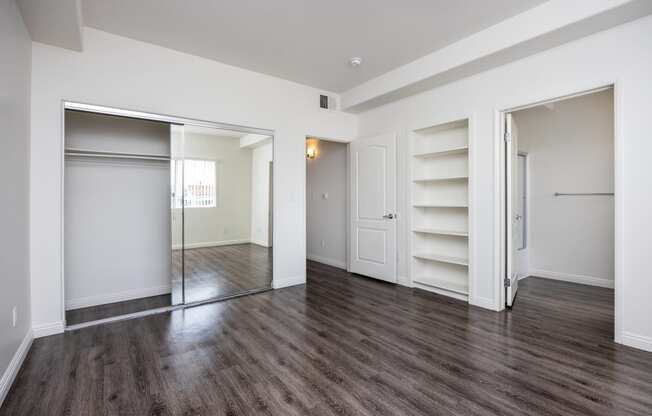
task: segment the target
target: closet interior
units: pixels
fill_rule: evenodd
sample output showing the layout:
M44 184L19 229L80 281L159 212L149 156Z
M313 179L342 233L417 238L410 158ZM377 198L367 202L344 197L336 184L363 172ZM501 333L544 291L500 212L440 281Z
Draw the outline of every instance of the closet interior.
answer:
M469 200L468 196L469 162L468 120L464 120L412 131L411 156L411 230L410 243L411 251L410 272L413 286L464 300L468 300L469 283L469 220Z
M272 211L273 135L197 123L147 119L65 109L64 179L64 275L66 323L70 326L158 309L163 310L185 305L227 298L272 288Z

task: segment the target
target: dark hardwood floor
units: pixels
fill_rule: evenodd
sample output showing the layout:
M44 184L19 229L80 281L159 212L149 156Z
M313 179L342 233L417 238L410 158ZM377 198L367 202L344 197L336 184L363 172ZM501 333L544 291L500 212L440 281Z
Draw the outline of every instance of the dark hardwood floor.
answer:
M308 262L308 284L143 318L98 326L36 340L1 410L0 415L372 415L652 415L652 354L612 343L612 291L534 278L523 280L513 311L494 313L449 298L351 275L329 266Z
M185 280L186 303L196 302L219 297L226 297L251 290L270 287L272 279L272 249L252 244L239 244L235 245L190 249L185 251ZM168 306L172 305L172 296L168 294L100 305L66 311L66 324L71 325ZM182 303L180 281L173 282L174 304ZM177 274L181 267L180 251L175 251L172 256L173 260L173 267Z

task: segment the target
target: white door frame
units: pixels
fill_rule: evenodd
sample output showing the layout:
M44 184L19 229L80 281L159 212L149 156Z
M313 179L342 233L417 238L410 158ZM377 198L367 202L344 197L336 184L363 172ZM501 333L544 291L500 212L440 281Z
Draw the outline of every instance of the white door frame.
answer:
M615 342L622 343L622 332L624 317L624 263L623 259L624 227L624 150L624 138L621 131L622 121L622 83L617 81L609 81L582 89L575 89L564 95L546 98L533 102L524 103L495 111L495 151L497 167L497 193L499 209L496 214L497 232L497 245L496 270L495 289L499 299L498 310L505 310L505 293L503 280L505 276L506 268L505 262L506 256L505 232L507 227L505 222L506 208L505 170L506 170L504 131L505 125L505 114L545 104L581 96L612 88L614 100L614 194L614 298L614 334Z

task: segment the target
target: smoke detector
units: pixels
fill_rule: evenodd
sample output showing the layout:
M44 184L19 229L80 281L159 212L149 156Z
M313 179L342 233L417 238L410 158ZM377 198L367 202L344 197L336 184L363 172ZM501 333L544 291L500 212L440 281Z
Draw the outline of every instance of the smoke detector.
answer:
M349 63L351 67L356 68L361 65L362 61L362 58L358 57L354 57L349 60Z

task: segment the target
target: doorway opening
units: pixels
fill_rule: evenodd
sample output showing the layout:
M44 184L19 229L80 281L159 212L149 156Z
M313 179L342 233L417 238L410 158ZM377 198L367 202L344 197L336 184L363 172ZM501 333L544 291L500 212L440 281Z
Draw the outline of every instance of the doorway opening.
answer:
M348 150L349 144L330 140L306 137L306 224L307 260L346 270L348 265L347 245L348 237Z
M563 313L564 323L578 326L578 331L595 334L608 332L613 339L615 316L616 249L615 174L616 170L615 143L614 88L608 87L548 102L536 104L506 111L502 116L504 138L503 227L504 294L505 304L514 313L526 312L531 302L542 302L556 309L551 315Z

